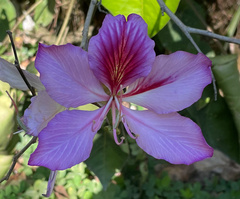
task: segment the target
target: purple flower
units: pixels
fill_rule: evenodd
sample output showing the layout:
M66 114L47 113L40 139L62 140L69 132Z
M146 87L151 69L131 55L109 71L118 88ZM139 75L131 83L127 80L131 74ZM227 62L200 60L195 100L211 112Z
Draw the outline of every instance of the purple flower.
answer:
M103 121L110 109L112 113L113 136L116 143L121 144L124 139L119 140L116 131L119 121L123 123L127 132L145 152L158 159L164 159L174 164L189 164L212 156L213 150L206 142L199 127L189 119L181 116L177 112L191 105L199 99L205 86L211 83L211 61L204 55L200 53L196 55L184 52L176 52L170 55L161 55L156 57L153 49L155 43L147 36L147 25L140 16L133 14L127 18L127 22L122 14L115 17L107 15L98 34L90 39L88 53L81 49L70 44L59 46L47 46L40 43L36 59L36 67L40 74L40 80L45 87L47 93L54 101L67 108L75 108L90 103L98 103L104 105L95 111L65 110L56 115L39 134L39 143L37 148L30 158L29 165L48 167L51 171L67 169L85 160L89 157L92 148L94 136L101 127ZM122 102L129 102L145 107L145 111L134 111L124 106Z

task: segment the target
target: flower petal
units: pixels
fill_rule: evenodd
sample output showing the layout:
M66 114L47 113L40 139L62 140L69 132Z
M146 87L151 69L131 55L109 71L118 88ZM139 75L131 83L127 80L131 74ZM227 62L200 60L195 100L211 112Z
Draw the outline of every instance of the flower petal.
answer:
M12 64L1 58L0 59L0 79L1 81L9 83L12 88L16 88L22 90L29 90L26 84L19 73L16 67ZM32 74L25 70L22 70L28 81L29 81L30 85L37 89L38 91L43 90L45 89L40 80L36 75Z
M31 98L31 102L30 106L26 109L24 113L24 117L22 119L28 130L27 134L34 136L38 136L39 132L44 128L45 128L50 120L58 113L64 110L65 108L56 102L48 95L46 91L41 91L40 93L39 91L37 96Z
M39 47L35 62L37 70L40 72L40 78L50 96L51 97L60 104L66 107L76 107L90 103L101 101L105 101L108 97L99 82L93 74L88 64L87 52L78 47L69 44L58 46L53 45L51 46L47 46L39 43Z
M158 159L163 159L173 164L186 164L188 165L194 162L199 161L212 156L213 152L213 148L209 147L204 138L199 127L192 121L188 118L180 116L178 113L162 114L157 114L151 111L134 111L127 108L123 107L123 113L127 123L132 132L137 136L136 142L142 149L150 155Z
M210 71L211 62L206 56L200 53L196 55L191 54L186 52L179 51L169 55L163 55L157 56L152 69L151 73L145 78L141 78L139 79L131 85L130 85L128 90L123 96L123 100L125 101L134 103L149 109L158 113L168 113L178 111L183 109L191 105L199 99L205 86L211 83L211 69Z
M119 15L115 17L108 15L105 18L101 28L96 36L92 37L89 43L89 64L96 77L110 89L113 93L118 91L120 84L125 87L136 80L138 78L147 76L151 70L152 65L155 57L154 46L154 42L148 37L147 30L147 25L141 17L135 14L132 14L128 16L127 22L123 15Z
M100 115L102 111L102 108L97 110L93 111L66 110L58 114L48 123L47 127L42 130L39 135L39 143L37 148L31 156L30 155L29 165L36 166L43 166L48 168L54 171L59 170L63 170L71 167L81 162L86 160L89 156L92 148L93 143L93 139L96 133L92 131L92 127L93 121L97 119Z

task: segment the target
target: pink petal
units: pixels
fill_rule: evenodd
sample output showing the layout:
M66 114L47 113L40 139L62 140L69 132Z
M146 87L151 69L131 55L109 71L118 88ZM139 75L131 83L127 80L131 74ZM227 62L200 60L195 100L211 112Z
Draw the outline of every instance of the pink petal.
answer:
M163 55L157 56L152 69L151 73L145 78L141 78L139 79L131 85L130 85L128 90L123 96L123 100L125 101L134 103L149 109L158 113L166 113L178 111L183 109L191 105L199 99L205 86L211 83L211 70L210 72L211 61L204 55L200 53L196 55L191 54L186 52L179 51L169 55Z
M0 59L0 79L1 81L9 83L12 88L16 88L22 90L29 90L25 82L24 82L17 69L14 65L1 58ZM32 74L25 70L22 70L23 72L30 84L32 86L39 91L42 90L46 89L45 88L42 84L40 80L36 75Z
M96 121L99 117L102 112L102 108L94 111L85 111L73 110L71 111L67 110L62 112L58 114L48 123L47 127L42 130L39 135L39 143L37 148L31 156L30 155L29 165L34 166L43 166L48 168L53 171L60 170L64 170L73 166L81 162L86 160L89 156L92 148L93 143L93 139L96 133L92 131L92 125L94 120Z
M118 91L120 84L125 87L140 77L144 77L148 75L150 71L155 58L154 43L148 36L147 31L147 25L141 17L135 14L130 14L127 21L123 15L119 15L115 17L108 15L105 18L101 28L96 36L92 37L89 43L89 64L96 77L110 89L113 93Z
M36 62L35 62L37 70L40 72L40 78L46 89L49 95L56 101L60 104L66 107L76 107L90 103L101 101L105 101L108 97L99 82L93 74L88 64L87 52L78 47L68 44L60 46L48 46L40 44L36 58Z
M188 165L194 162L199 161L212 156L213 152L213 148L209 147L204 138L199 127L193 122L188 118L183 117L176 113L164 114L157 114L151 111L134 111L127 108L123 107L123 113L127 123L132 132L137 136L136 142L142 149L150 155L158 159L163 159L173 164L186 164Z
M22 119L24 124L27 126L28 130L27 134L35 136L38 136L39 132L44 128L45 128L50 120L58 113L64 110L65 108L56 102L48 95L46 91L41 91L40 93L39 91L37 96L31 98L31 102L30 106L26 109L24 113L24 117Z

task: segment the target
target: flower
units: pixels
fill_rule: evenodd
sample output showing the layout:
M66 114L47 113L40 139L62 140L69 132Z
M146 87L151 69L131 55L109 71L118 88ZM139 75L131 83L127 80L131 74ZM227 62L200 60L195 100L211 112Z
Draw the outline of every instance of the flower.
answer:
M154 42L147 36L147 25L140 16L131 13L125 21L125 16L119 15L115 17L110 15L106 16L97 36L92 37L89 43L88 53L81 49L70 44L58 46L49 46L40 44L36 58L35 65L40 74L40 79L50 97L61 105L67 108L75 108L90 103L98 103L105 104L100 108L93 111L65 110L57 114L38 135L39 143L37 148L30 157L29 165L48 167L53 171L67 169L85 160L89 157L92 148L94 136L101 127L103 121L110 109L112 113L113 135L116 143L121 144L123 139L119 140L116 131L119 120L123 123L127 132L145 152L158 159L164 159L174 164L189 164L212 156L213 150L206 142L199 127L190 119L180 116L177 112L191 105L199 99L205 86L211 83L211 61L204 55L200 53L196 55L181 51L168 55L155 56L154 49ZM135 111L123 106L123 101L134 103L148 109L143 111Z

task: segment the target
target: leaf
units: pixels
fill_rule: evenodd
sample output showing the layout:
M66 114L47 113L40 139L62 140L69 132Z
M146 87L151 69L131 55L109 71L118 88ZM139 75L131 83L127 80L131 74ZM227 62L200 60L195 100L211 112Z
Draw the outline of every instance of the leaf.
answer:
M1 29L0 34L0 43L4 39L6 35L6 31L11 29L15 23L16 16L16 12L14 7L12 3L8 0L0 0L0 25Z
M216 149L220 150L235 161L240 162L239 153L239 147L237 130L234 123L233 118L229 109L224 99L219 94L216 102L214 99L214 94L213 85L210 85L205 88L201 99L190 107L181 112L182 115L188 116L196 122L201 128L204 136L209 145Z
M240 80L239 73L237 67L237 55L225 55L227 56L222 56L216 57L212 59L213 63L213 72L217 82L217 84L222 91L225 99L230 109L234 119L238 132L238 141L240 145Z
M108 132L104 132L100 130L101 133L94 142L92 151L89 158L85 162L90 170L92 170L97 176L101 182L103 186L104 189L106 190L109 184L112 177L115 173L116 169L121 169L127 159L128 155L122 151L120 147L115 144L113 139Z
M1 96L0 97L0 119L1 123L0 130L0 138L1 136L0 143L0 153L3 154L7 152L5 151L7 147L10 134L13 133L15 125L15 119L14 109L10 108L11 102L11 101L5 93Z
M13 155L0 155L0 179L6 174L9 168L12 161Z
M102 5L107 9L115 16L119 14L125 15L126 19L128 15L134 13L140 15L145 21L148 25L148 33L151 38L155 35L166 25L170 18L167 14L162 15L160 7L157 1L158 0L113 0L115 1L109 0L102 0ZM168 8L174 13L175 13L179 4L180 0L164 0L165 3Z
M43 0L37 7L35 10L34 19L34 21L38 24L40 24L45 27L45 26L49 25L53 18L54 14L55 1L51 0Z

